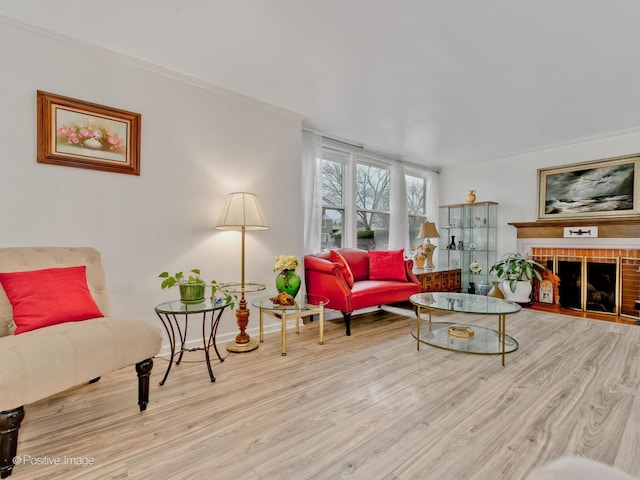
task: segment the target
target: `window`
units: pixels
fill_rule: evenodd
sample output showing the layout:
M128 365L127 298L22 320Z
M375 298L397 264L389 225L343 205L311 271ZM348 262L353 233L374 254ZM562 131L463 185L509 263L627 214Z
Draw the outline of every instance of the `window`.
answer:
M419 239L417 239L422 223L427 221L426 206L427 182L425 178L418 177L411 175L405 175L406 190L407 196L407 207L409 222L409 242L411 246L415 246L423 242Z
M343 231L345 212L345 166L348 162L349 158L348 154L327 149L323 149L322 164L322 200L323 204L322 215L321 240L321 249L326 250L343 247Z
M322 214L320 240L322 251L347 247L369 250L379 250L404 247L394 244L407 236L396 235L390 236L390 228L408 229L410 242L405 248L422 243L416 239L423 222L427 221L428 208L426 202L429 191L429 172L417 166L398 168L397 159L373 152L325 139L321 148ZM395 173L403 171L407 194L396 200L391 198L392 182L402 183L402 177L394 180ZM407 217L399 223L395 217L392 226L391 206L394 201L402 202L404 199L407 205L394 206L394 212L403 212Z
M389 169L366 163L358 162L356 173L356 207L357 229L357 248L368 250L381 250L388 249L390 210L390 173Z

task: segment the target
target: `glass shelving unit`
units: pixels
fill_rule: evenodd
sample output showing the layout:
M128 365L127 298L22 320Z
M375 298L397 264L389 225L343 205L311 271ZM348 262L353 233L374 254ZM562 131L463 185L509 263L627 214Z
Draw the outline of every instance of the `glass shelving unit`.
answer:
M488 269L496 262L497 248L497 202L486 201L473 203L442 205L439 209L439 226L441 235L438 247L439 261L439 267L460 268L462 275L462 291L467 292L471 281L477 288L480 281L492 285Z

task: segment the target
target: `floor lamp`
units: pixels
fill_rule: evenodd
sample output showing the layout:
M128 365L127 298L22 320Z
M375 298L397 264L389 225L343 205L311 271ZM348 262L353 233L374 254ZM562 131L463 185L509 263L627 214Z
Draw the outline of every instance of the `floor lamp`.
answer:
M246 352L258 349L258 340L252 340L246 332L250 313L245 298L245 293L264 290L266 285L245 282L245 231L250 230L265 230L269 228L266 224L262 210L255 194L243 192L235 192L228 195L223 211L215 228L222 230L240 230L242 235L241 250L241 282L221 284L221 288L228 292L237 294L241 296L236 313L237 322L240 332L236 337L234 342L227 344L227 350L231 352Z

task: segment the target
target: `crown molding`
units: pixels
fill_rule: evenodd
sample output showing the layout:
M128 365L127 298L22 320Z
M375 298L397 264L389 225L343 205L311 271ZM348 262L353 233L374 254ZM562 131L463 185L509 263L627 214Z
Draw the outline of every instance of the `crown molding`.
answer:
M284 108L273 105L251 97L240 94L188 75L133 57L65 35L18 20L0 14L0 23L45 38L98 54L109 57L117 61L137 67L207 91L226 96L252 105L263 109L271 111L302 121L305 117L300 114Z

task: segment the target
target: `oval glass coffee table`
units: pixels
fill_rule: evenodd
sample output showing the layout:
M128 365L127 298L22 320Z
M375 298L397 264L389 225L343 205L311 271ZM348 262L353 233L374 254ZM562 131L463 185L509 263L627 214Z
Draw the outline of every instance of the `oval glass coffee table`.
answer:
M502 355L502 365L505 366L505 354L517 350L519 346L518 342L512 337L506 334L506 316L521 311L520 305L497 298L464 293L444 292L429 292L411 295L410 300L417 308L417 328L411 333L417 339L417 350L422 343L440 348L467 353L493 355ZM498 331L484 327L463 323L441 322L432 322L432 311L442 311L481 315L490 315L498 317ZM426 309L428 313L428 322L421 326L421 309Z

